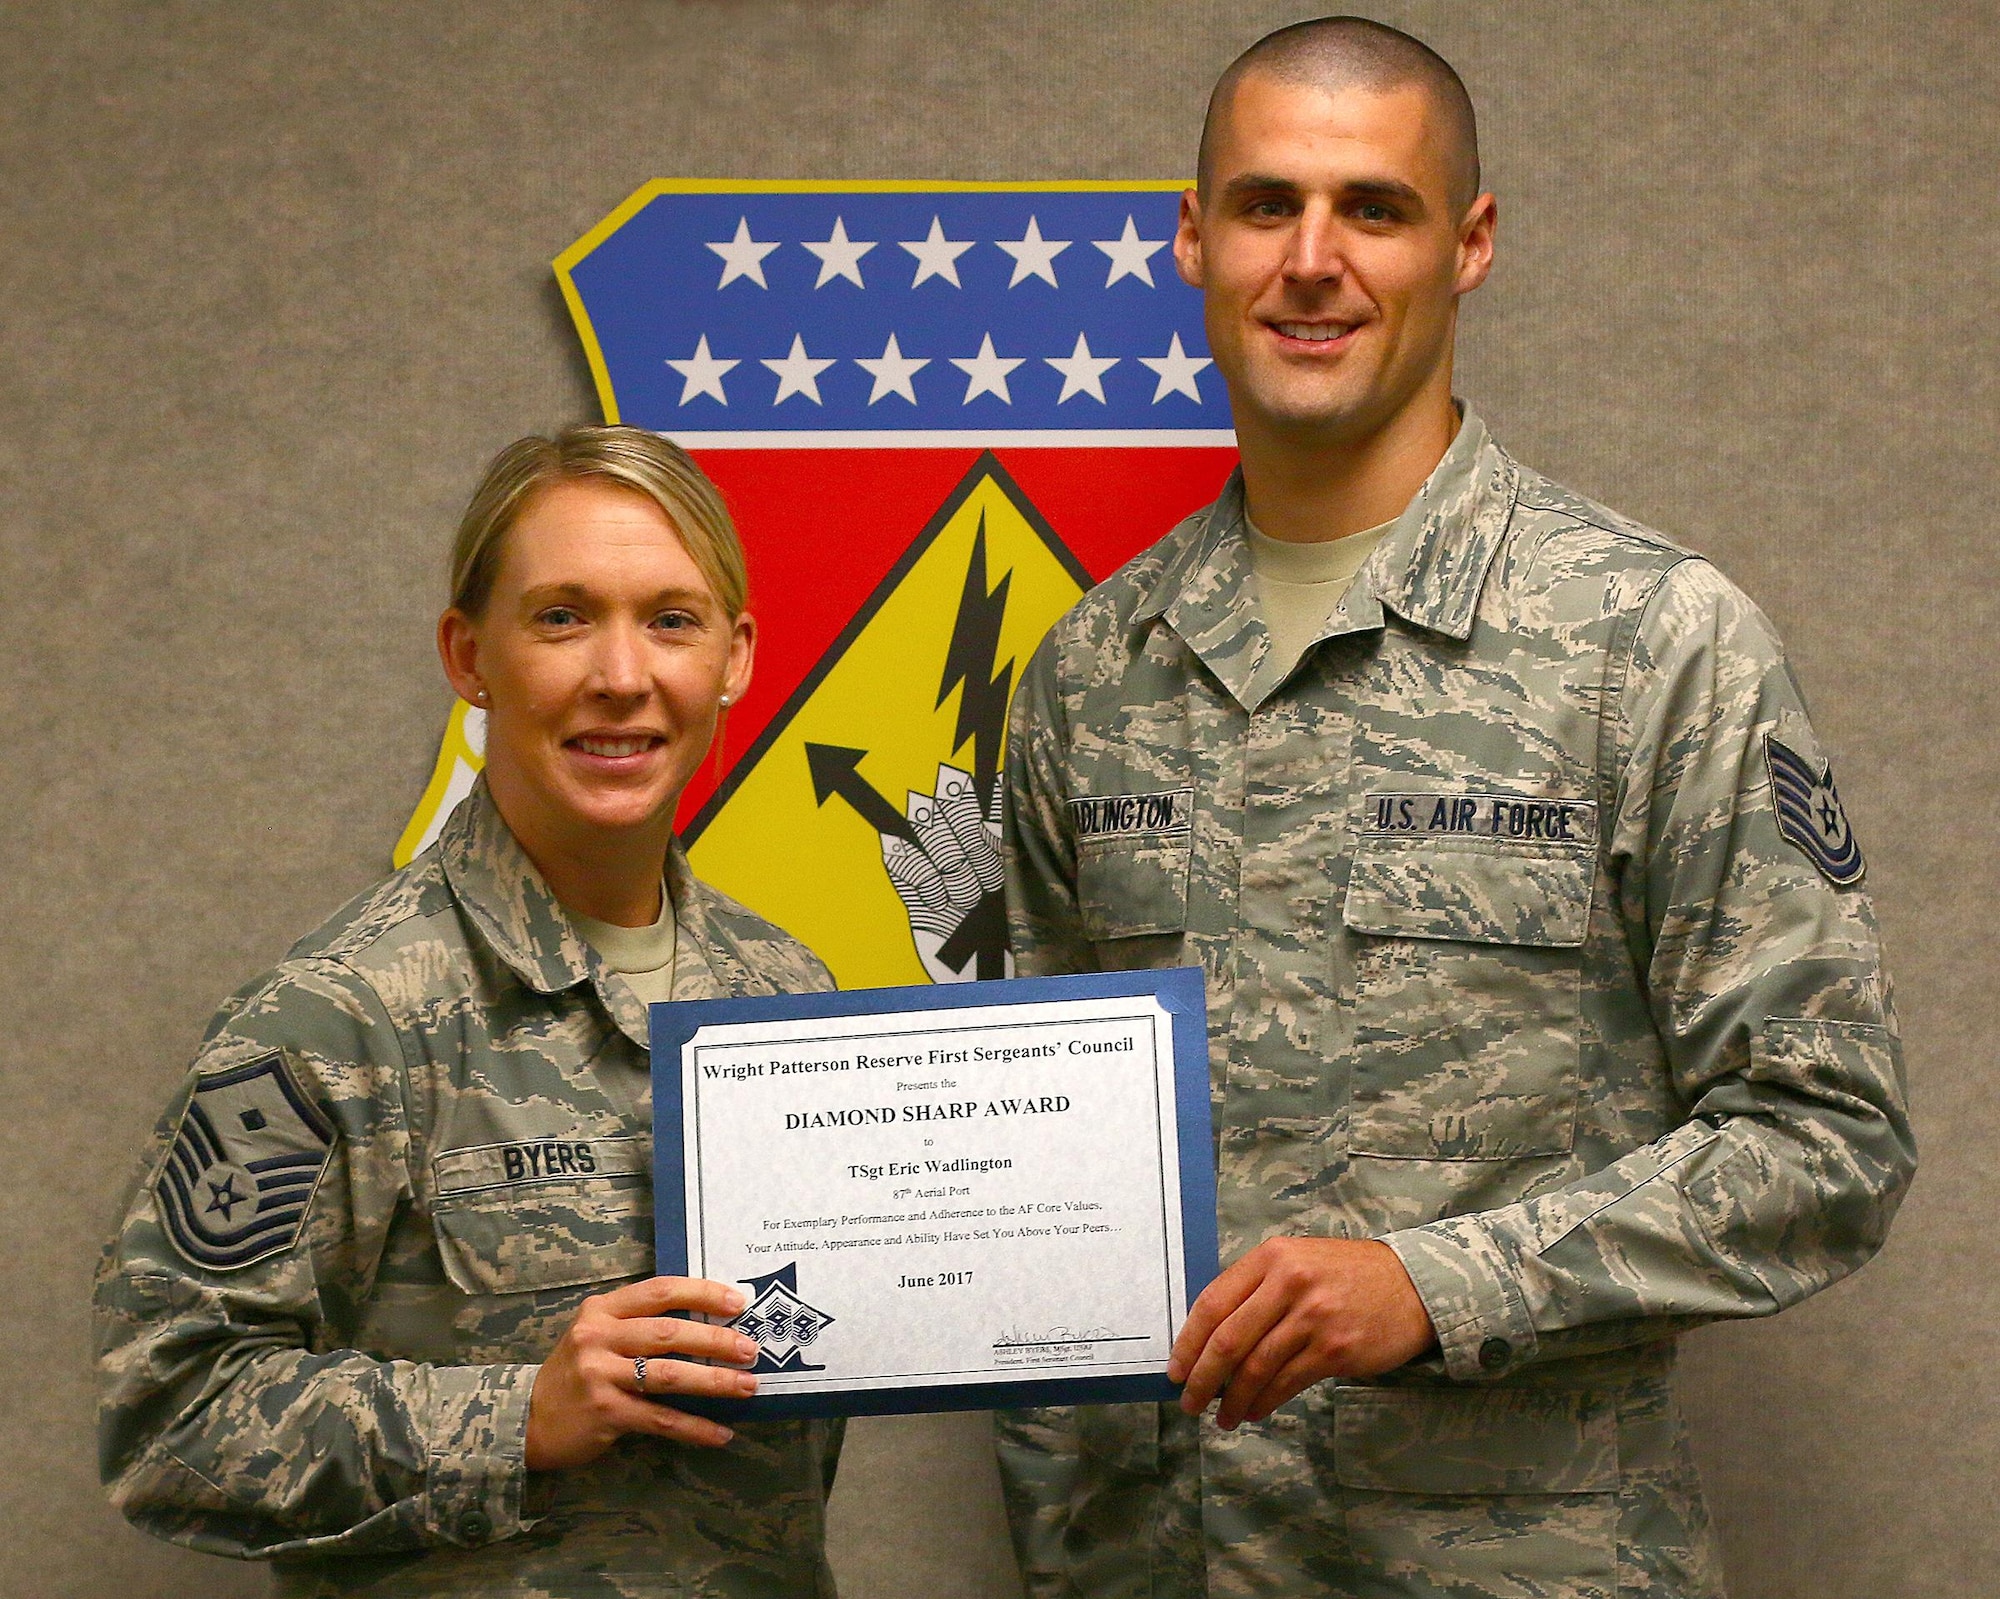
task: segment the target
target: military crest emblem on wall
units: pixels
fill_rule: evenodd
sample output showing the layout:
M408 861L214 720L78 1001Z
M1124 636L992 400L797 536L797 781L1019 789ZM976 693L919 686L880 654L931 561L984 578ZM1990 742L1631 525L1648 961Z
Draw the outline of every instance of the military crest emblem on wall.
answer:
M1089 588L1216 494L1236 458L1225 393L1206 352L1200 295L1178 280L1170 252L1181 184L687 183L648 184L555 264L608 418L660 430L688 447L724 491L745 541L761 634L755 682L728 719L718 756L685 794L678 823L695 871L814 947L846 988L1004 976L1008 970L997 842L999 777L1010 694L1043 633ZM456 707L430 786L396 853L399 865L427 843L479 768L480 714Z

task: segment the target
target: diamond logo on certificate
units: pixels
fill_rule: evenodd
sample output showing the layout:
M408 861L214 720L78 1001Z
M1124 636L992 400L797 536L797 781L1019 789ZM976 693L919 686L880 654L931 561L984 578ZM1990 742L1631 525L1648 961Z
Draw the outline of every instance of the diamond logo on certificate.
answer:
M734 1323L760 1345L758 1396L689 1406L718 1416L809 1416L1171 1398L1165 1363L1190 1304L1218 1269L1204 1001L1200 971L1178 969L655 1005L652 1011L658 1270L742 1283L752 1300Z
M819 1370L804 1363L803 1352L834 1319L807 1303L797 1295L796 1266L790 1263L768 1276L743 1280L753 1296L751 1303L732 1325L758 1343L760 1355L752 1371Z

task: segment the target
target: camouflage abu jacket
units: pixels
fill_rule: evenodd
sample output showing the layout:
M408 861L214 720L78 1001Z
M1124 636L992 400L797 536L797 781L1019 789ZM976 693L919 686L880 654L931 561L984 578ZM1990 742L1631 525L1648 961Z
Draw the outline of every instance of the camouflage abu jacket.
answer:
M283 1594L831 1595L821 1536L839 1431L825 1424L748 1424L719 1452L629 1436L588 1468L528 1476L523 1457L528 1398L541 1360L585 1296L653 1272L651 1103L646 1009L575 933L479 784L433 849L355 901L224 1007L168 1117L98 1279L101 1468L117 1506L145 1531L216 1554L275 1559ZM667 871L683 940L676 999L831 988L824 966L792 939L692 877L676 844Z
M1711 1594L1721 1589L1708 1521L1668 1381L1673 1335L1710 1319L1776 1312L1853 1270L1878 1247L1913 1169L1899 1048L1858 851L1769 622L1706 562L1517 466L1468 414L1451 451L1358 575L1320 640L1281 684L1255 688L1266 642L1242 531L1241 482L1081 601L1044 642L1016 696L1008 757L1008 882L1016 957L1023 974L1199 963L1207 973L1224 1260L1277 1233L1385 1239L1404 1261L1437 1327L1441 1353L1370 1384L1324 1384L1232 1434L1150 1407L1026 1413L1001 1421L1000 1454L1023 1565L1035 1593Z

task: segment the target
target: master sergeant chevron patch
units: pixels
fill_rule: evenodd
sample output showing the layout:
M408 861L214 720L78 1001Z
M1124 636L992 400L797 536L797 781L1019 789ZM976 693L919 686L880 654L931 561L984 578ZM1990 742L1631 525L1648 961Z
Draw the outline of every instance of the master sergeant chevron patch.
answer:
M334 1131L321 1109L299 1090L277 1054L247 1064L197 1076L195 1088L182 1114L172 1147L154 1182L161 1215L173 1246L196 1267L213 1271L236 1270L290 1249L300 1234L312 1197L330 1154Z

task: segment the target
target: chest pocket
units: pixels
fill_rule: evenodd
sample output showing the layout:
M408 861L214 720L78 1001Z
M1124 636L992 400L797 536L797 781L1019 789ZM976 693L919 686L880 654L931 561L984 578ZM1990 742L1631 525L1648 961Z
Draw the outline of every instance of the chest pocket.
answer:
M1177 936L1185 930L1191 851L1190 836L1183 834L1178 838L1092 842L1079 848L1077 871L1079 905L1088 937L1095 941L1169 934Z
M1085 933L1093 942L1165 935L1179 936L1185 930L1192 849L1193 789L1185 787L1138 794L1120 794L1073 799L1068 803L1077 846L1077 893Z
M648 1276L655 1268L649 1140L631 1136L518 1141L442 1152L435 1158L434 1232L446 1274L461 1291L478 1297L530 1292Z
M1363 840L1357 848L1344 905L1344 922L1354 937L1355 998L1350 1147L1354 1154L1434 1160L1499 1160L1568 1154L1573 1144L1580 1075L1580 966L1590 904L1594 857L1587 849L1429 839Z

